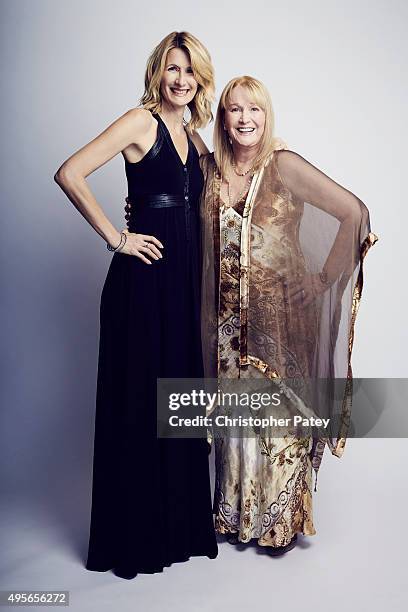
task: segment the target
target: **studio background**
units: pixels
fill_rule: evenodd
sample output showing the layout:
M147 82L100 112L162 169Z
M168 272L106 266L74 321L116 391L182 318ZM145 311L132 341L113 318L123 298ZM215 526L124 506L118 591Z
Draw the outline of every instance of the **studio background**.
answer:
M325 453L314 501L317 535L303 540L301 548L279 560L257 556L251 548L241 553L222 543L218 560L198 559L168 569L160 576L141 576L128 583L110 574L94 574L82 568L88 536L99 322L99 299L111 257L103 241L84 220L52 180L61 162L140 100L146 60L153 47L170 31L187 29L209 48L216 71L217 97L229 78L247 73L264 81L272 95L277 133L294 150L361 198L370 210L372 229L381 239L366 256L364 292L356 326L352 368L356 377L407 378L406 249L407 206L402 185L406 172L407 121L407 4L402 1L364 1L214 2L199 3L89 0L2 0L1 9L2 84L2 287L1 311L3 335L0 429L0 455L2 498L1 588L69 589L74 611L107 610L114 604L126 611L136 604L143 609L196 610L242 609L269 604L325 609L321 593L329 591L331 612L343 610L345 605L370 605L371 609L401 610L408 602L403 572L403 550L407 542L402 513L407 501L405 466L408 458L406 439L349 440L341 461ZM101 206L117 228L123 228L126 182L121 154L87 179ZM391 410L394 400L391 387L381 388ZM212 125L202 133L211 150Z

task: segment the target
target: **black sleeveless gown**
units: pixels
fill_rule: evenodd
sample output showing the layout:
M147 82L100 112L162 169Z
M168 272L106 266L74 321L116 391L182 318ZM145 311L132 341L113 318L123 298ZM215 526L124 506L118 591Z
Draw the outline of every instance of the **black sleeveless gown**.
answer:
M158 124L156 143L139 163L125 163L128 186L128 231L156 236L164 246L162 259L149 265L134 256L114 252L102 293L100 309L100 334L94 448L91 522L86 569L97 571L113 570L117 576L132 578L139 573L155 573L174 562L186 561L190 556L218 556L212 516L207 444L205 439L158 439L156 431L156 378L198 378L203 376L200 333L199 197L203 182L196 149L190 139L187 162L183 165L164 122L155 114Z

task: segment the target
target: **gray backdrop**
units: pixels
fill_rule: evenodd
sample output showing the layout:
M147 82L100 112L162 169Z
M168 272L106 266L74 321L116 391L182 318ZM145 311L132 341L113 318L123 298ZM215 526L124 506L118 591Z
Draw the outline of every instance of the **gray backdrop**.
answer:
M406 173L407 106L407 5L403 0L250 2L141 2L129 0L2 0L1 9L2 82L3 86L1 187L2 193L2 395L0 443L2 502L2 588L71 589L72 610L119 608L197 610L241 609L268 604L324 608L322 591L329 592L333 612L353 604L401 610L406 597L402 556L406 506L405 467L408 455L406 440L350 440L342 460L327 455L320 473L315 505L317 536L303 539L300 547L279 561L256 555L255 549L239 552L222 543L218 560L196 559L155 576L141 576L128 583L112 575L87 572L82 565L87 548L100 295L110 258L103 241L82 218L53 182L53 174L63 160L139 101L146 59L155 44L171 30L187 29L200 38L210 50L216 70L217 94L229 78L246 73L262 79L270 88L276 116L277 132L291 147L360 197L371 210L372 228L381 238L366 258L364 295L357 323L353 364L356 377L407 377L405 308L406 298L405 241L407 210L402 181ZM117 228L123 227L126 189L122 157L118 156L88 179L99 201ZM211 146L211 127L203 133Z

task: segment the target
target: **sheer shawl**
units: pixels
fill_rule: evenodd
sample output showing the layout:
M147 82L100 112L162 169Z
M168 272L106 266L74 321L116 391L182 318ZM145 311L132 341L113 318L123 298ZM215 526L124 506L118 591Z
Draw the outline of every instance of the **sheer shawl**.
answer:
M317 474L326 444L338 458L342 455L350 423L352 388L351 356L354 334L354 326L363 286L363 260L368 250L378 239L370 230L369 212L363 202L296 153L285 149L283 144L281 150L276 150L261 170L254 175L244 209L241 237L240 270L240 364L243 377L264 376L270 379L312 380L317 379L343 379L341 417L335 431L331 430L326 437L314 438L311 456L314 469ZM220 289L220 248L219 200L221 179L213 158L212 153L200 159L205 181L201 203L203 269L202 280L202 337L205 377L217 378L219 373L218 344L218 312ZM300 281L314 297L305 307L302 301L302 292L292 295L299 287ZM329 383L326 398L319 395L325 415L332 398ZM317 401L313 394L308 398L312 403ZM319 406L312 405L314 413L319 412Z

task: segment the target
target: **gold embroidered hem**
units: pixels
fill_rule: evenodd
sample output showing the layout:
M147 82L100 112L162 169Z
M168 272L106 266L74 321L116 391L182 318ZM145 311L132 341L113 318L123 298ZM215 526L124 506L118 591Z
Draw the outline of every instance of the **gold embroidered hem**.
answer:
M295 533L301 533L305 535L315 535L316 531L313 524L311 483L312 479L312 469L309 454L311 444L299 451L301 447L296 439L284 449L283 446L289 441L275 439L275 449L279 458L278 465L272 467L268 458L260 453L257 439L215 439L217 476L215 495L215 528L218 533L238 533L240 542L248 542L256 537L259 545L266 546L285 546L291 541Z
M328 444L331 449L332 454L340 458L343 454L346 442L346 437L349 429L351 412L352 382L352 373L351 360L354 337L354 327L361 299L363 287L363 265L364 259L369 250L378 240L377 234L370 232L361 245L360 254L360 266L356 282L354 287L352 301L352 309L348 343L348 359L347 382L343 401L342 420L337 442L334 448L328 439Z

